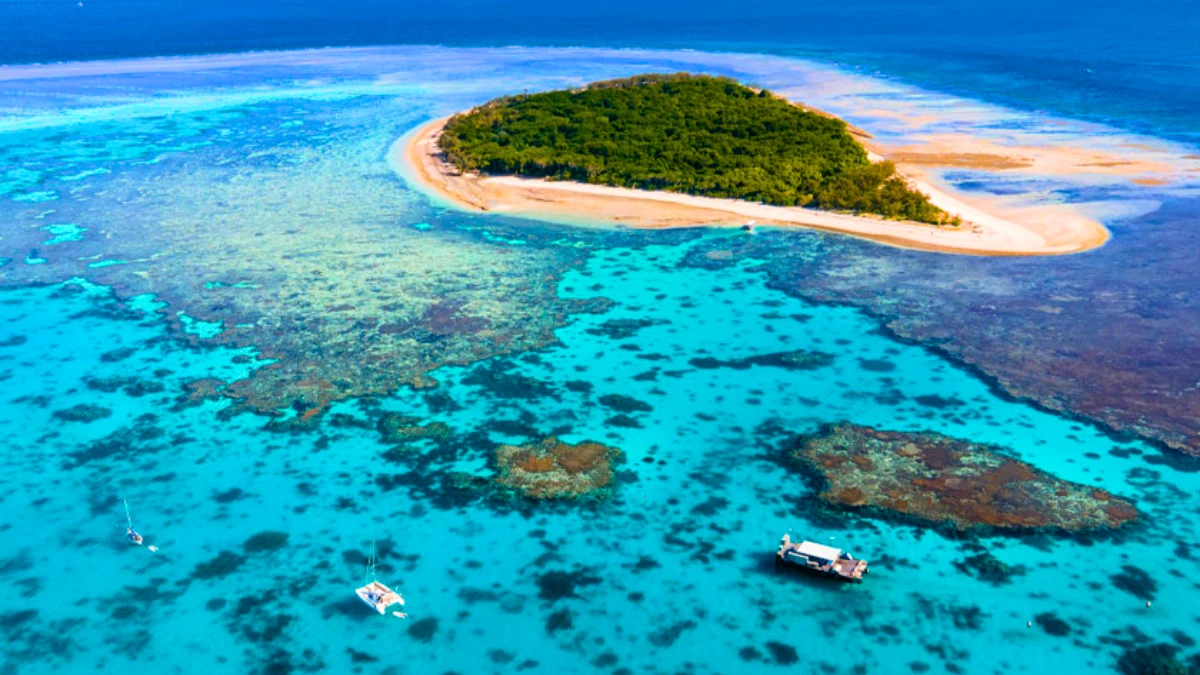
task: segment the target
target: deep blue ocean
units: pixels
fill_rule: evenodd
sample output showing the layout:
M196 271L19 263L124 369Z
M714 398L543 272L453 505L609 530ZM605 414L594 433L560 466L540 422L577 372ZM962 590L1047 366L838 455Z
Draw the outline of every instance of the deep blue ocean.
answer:
M436 3L407 0L184 1L178 0L1 0L0 5L0 63L31 63L338 46L405 44L650 47L755 52L814 57L906 79L931 88L982 97L1029 109L1043 109L1071 116L1117 122L1120 126L1195 142L1200 123L1200 13L1189 0L1016 0L1005 2L854 0L834 3L777 0L747 4L714 0L647 2L628 0L572 4L555 0L451 0Z
M1200 666L1200 460L1076 413L1078 376L1103 402L1145 404L1145 427L1182 421L1200 386L1194 225L1200 221L1200 13L1186 2L737 2L344 1L0 0L0 494L0 674L339 673L721 674L770 672L1193 675ZM801 229L634 231L593 222L554 223L454 209L413 181L394 153L419 125L510 92L560 88L641 71L727 74L844 117L894 148L951 133L1017 146L1102 151L1088 172L948 168L933 175L945 188L1009 209L1088 215L1113 231L1108 245L1075 256L983 259L912 251ZM978 533L826 508L785 450L792 437L844 422L903 432L931 431L987 444L1051 475L1133 501L1140 520L1116 533ZM493 491L496 447L551 437L602 442L622 451L610 495L582 503L515 501ZM869 558L872 572L860 586L777 572L770 560L786 531ZM377 615L355 598L372 540L380 544L380 577L407 597L407 619ZM779 353L814 353L813 367L779 367ZM378 432L396 416L412 416L409 438ZM146 546L126 542L125 498ZM1158 165L1150 172L1121 174L1123 158Z

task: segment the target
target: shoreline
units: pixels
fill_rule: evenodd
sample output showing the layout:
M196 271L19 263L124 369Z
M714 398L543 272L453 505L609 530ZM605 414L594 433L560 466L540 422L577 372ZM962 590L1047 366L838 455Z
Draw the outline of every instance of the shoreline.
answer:
M749 224L786 228L805 228L848 235L896 247L942 253L997 256L1060 255L1085 251L1103 245L1109 238L1108 230L1093 220L1059 209L1051 209L1053 226L1042 228L1021 224L982 209L910 175L906 176L937 207L963 218L962 226L948 227L792 207L783 207L732 199L704 197L664 191L652 191L513 176L489 176L461 173L442 159L437 141L448 117L427 122L395 142L389 151L389 159L396 171L426 193L457 209L480 213L499 213L576 226L588 223L624 226L640 229L666 229L696 227L736 228Z

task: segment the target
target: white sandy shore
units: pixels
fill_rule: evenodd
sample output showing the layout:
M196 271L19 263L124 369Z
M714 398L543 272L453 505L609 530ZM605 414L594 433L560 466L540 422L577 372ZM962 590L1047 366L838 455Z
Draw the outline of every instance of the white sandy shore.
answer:
M1019 221L983 209L922 181L912 181L936 206L963 219L963 226L953 228L826 212L812 209L781 207L730 199L716 199L669 192L641 190L507 176L484 176L460 173L442 159L437 143L446 118L429 123L393 145L391 160L421 187L466 210L509 214L567 223L597 221L649 229L680 227L737 227L753 221L761 225L810 228L846 234L901 247L951 253L986 255L1049 255L1073 253L1100 246L1109 238L1104 226L1080 215L1050 207L1041 214L1024 213Z

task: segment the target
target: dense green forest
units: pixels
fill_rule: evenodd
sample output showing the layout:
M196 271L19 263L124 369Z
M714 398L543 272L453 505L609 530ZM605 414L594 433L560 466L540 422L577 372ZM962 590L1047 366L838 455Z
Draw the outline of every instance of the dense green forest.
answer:
M747 200L787 206L807 206L940 224L957 222L907 185L889 162L872 164L843 121L799 108L765 90L757 92L730 79L681 73L672 75L646 75L595 83L581 89L504 97L450 119L439 143L448 160L463 171L520 175Z

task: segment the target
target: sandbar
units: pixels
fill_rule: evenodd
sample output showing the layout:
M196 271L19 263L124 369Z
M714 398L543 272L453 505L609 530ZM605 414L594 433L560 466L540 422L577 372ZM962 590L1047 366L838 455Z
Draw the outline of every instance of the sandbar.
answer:
M417 187L454 207L470 211L513 215L567 224L616 225L642 229L761 226L806 228L840 233L903 248L959 254L1006 256L1071 254L1103 245L1110 235L1101 224L1071 211L1049 207L1036 216L985 210L964 197L951 194L912 175L906 175L915 188L928 196L930 202L947 212L962 217L962 226L949 227L822 211L808 208L775 206L732 199L721 199L661 191L650 191L562 181L463 173L446 161L437 144L448 117L426 123L392 145L390 160Z

